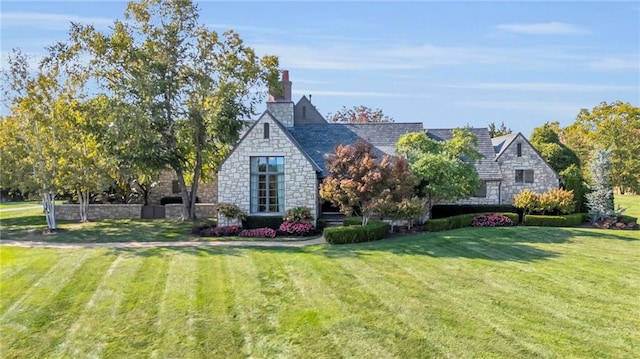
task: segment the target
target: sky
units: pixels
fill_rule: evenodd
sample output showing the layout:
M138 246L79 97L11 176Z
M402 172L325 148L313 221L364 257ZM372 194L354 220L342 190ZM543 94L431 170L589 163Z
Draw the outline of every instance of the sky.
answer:
M312 102L323 115L337 112L343 107L363 105L380 109L397 122L422 122L426 128L486 127L493 122L529 136L534 128L558 120L563 127L572 123L582 108L591 109L603 102L624 101L640 107L640 1L623 2L478 1L363 1L329 2L324 1L248 2L198 1L201 24L220 32L233 28L259 55L273 54L279 56L281 68L289 70L295 102L303 95L312 96ZM123 19L126 1L2 1L0 8L2 67L11 49L17 47L37 59L45 53L44 47L66 39L70 21L92 24L107 33L114 19Z

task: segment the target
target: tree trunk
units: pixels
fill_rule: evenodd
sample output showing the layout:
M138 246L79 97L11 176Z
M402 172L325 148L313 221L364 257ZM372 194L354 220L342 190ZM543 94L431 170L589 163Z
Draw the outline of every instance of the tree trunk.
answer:
M177 178L181 191L181 196L183 204L183 213L181 219L183 220L194 219L193 215L191 212L191 197L188 192L182 169L177 168L175 170L178 180Z
M80 211L80 222L85 223L83 222L88 222L87 214L88 212L89 196L89 192L88 190L84 190L78 189L78 195Z
M47 223L48 229L50 231L55 231L56 227L55 214L55 207L54 203L55 197L55 193L49 192L43 192L43 211L45 215Z
M197 149L193 182L191 187L191 191L190 196L191 194L190 212L191 216L190 219L196 219L196 205L197 193L199 181L201 175L202 161L201 151Z

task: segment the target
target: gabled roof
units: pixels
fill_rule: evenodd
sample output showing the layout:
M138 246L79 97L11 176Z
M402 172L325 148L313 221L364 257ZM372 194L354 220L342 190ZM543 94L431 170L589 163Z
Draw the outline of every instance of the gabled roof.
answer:
M294 106L294 126L309 124L322 124L327 123L326 119L325 119L307 97L303 95L300 99Z
M482 180L498 180L502 179L502 174L499 165L495 160L495 152L489 132L487 128L470 128L469 130L477 137L477 149L484 157L474 164L474 166L479 175ZM445 141L452 139L453 129L427 129L426 132L428 137L434 140Z
M512 134L508 134L501 136L495 137L491 139L492 144L494 148L496 160L502 154L507 147L513 142L518 135L519 133L515 134L511 133Z
M310 157L308 153L303 149L297 141L285 127L267 110L248 128L248 129L234 146L225 159L220 165L219 168L227 160L248 135L263 118L267 116L273 121L284 134L305 157L314 168L315 171L320 172L323 170L314 159Z
M304 151L319 165L322 170L322 175L326 175L326 156L334 153L336 145L341 144L351 145L359 140L365 140L369 142L373 145L375 153L380 157L385 154L394 156L396 143L403 134L423 131L422 123L387 123L365 124L328 124L313 124L296 126L287 129L299 144Z

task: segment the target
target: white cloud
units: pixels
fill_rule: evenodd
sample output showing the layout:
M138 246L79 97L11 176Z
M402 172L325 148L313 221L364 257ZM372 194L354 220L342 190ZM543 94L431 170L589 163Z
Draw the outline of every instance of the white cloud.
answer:
M588 63L588 67L595 70L606 70L604 71L613 70L631 70L640 71L640 56L635 58L606 58L598 59Z
M0 14L0 21L2 24L2 28L17 27L33 27L45 29L56 30L68 29L71 22L87 24L92 24L98 27L107 26L113 24L113 19L97 17L86 17L68 14L41 13L35 12L4 12Z
M559 22L549 22L547 23L523 23L501 24L496 26L497 29L509 32L524 34L539 35L555 35L578 34L586 34L590 32L588 30L578 26Z
M605 85L579 84L561 83L532 83L522 82L520 83L477 83L453 85L445 85L441 87L469 89L488 90L522 91L560 92L592 92L615 91L636 91L639 89L635 86Z

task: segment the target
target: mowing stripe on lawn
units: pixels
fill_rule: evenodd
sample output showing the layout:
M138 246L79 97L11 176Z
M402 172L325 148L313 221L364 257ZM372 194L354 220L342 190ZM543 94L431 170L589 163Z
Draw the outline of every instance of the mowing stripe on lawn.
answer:
M111 322L115 319L121 304L123 294L121 290L122 284L131 280L142 262L141 258L119 255L113 262L110 267L102 277L98 286L91 297L87 302L83 311L67 333L64 342L59 345L56 356L81 357L99 357L105 345L106 333L102 331L103 325Z
M160 300L157 320L155 324L159 341L159 345L153 350L152 357L157 357L161 355L165 357L181 358L188 357L195 348L195 341L193 323L195 307L195 282L197 266L196 261L197 257L193 255L197 250L193 248L176 249L172 256L168 271L164 289Z
M18 334L15 341L9 344L8 356L40 358L53 355L56 348L64 338L66 331L70 328L82 311L86 302L91 296L97 287L101 276L95 276L94 273L101 273L107 270L114 260L113 256L102 256L103 251L94 251L82 250L85 256L90 257L69 274L69 278L63 281L60 290L48 298L36 297L29 303L31 307L16 314L14 320L24 324L28 329Z
M269 299L262 294L257 265L251 255L252 251L248 250L241 252L247 255L230 256L226 258L229 271L229 281L236 298L236 304L235 313L237 313L240 327L243 334L243 346L242 351L246 357L273 357L286 356L291 352L287 342L278 340L277 333L277 318L270 311L274 309L269 303Z
M121 304L113 322L105 328L108 334L105 340L106 345L102 353L103 357L110 357L119 358L131 356L149 356L159 344L160 339L157 335L157 329L156 325L160 303L165 287L169 263L167 250L162 248L151 248L153 249L136 250L131 253L142 258L142 262L130 281L123 283Z
M82 266L89 256L89 251L79 251L74 251L71 256L62 257L44 274L23 293L0 317L0 323L10 322L15 315L22 311L27 310L23 307L36 306L42 302L59 292L78 269ZM37 304L32 303L34 300Z
M237 319L238 313L234 312L236 305L234 296L229 279L230 275L225 257L235 250L225 248L217 249L201 249L197 258L196 301L197 315L194 319L194 324L197 346L196 357L229 358L241 357L242 341L242 334Z
M359 350L351 341L345 340L334 328L358 313L349 312L333 291L323 285L322 279L318 272L311 267L310 262L314 262L320 259L319 255L306 255L287 256L284 261L284 267L298 294L298 298L290 309L292 318L288 318L287 322L283 323L283 327L296 342L300 342L301 349L305 351L303 356L312 357L316 353L321 353L327 357L348 357ZM329 340L317 340L317 337Z

